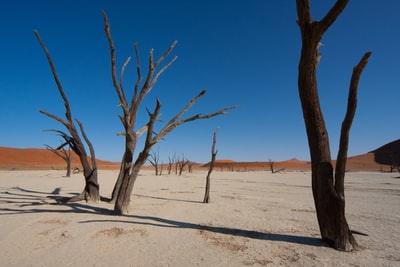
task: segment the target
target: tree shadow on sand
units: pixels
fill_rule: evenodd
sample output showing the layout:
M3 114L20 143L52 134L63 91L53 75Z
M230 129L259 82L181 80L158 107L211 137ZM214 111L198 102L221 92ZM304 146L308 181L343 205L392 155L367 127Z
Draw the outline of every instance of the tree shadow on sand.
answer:
M32 213L88 213L96 215L112 215L113 210L95 206L85 203L72 202L72 203L64 202L69 197L63 197L59 195L61 188L56 188L51 192L43 192L30 190L19 187L13 187L6 191L0 192L0 215L14 215ZM284 242L318 247L327 246L320 238L301 236L297 236L288 234L268 233L258 231L219 226L205 225L188 222L174 220L151 216L131 215L122 215L124 216L113 217L113 219L103 219L82 221L79 223L100 223L107 222L124 223L144 225L159 227L185 229L191 229L201 231L205 231L220 234L242 237L254 239ZM9 208L3 207L8 205L13 206ZM64 208L53 208L58 206Z
M292 235L288 234L266 233L258 231L234 228L229 227L206 225L198 224L187 222L173 220L152 216L130 215L124 215L119 217L130 219L128 220L90 220L79 222L82 223L97 223L110 222L127 223L153 226L171 228L190 229L202 231L206 231L221 234L236 236L254 239L285 242L318 247L329 246L319 238ZM135 221L129 220L131 219L135 219Z
M113 211L103 208L94 206L84 203L73 202L69 203L66 201L71 198L59 195L61 188L59 187L50 192L35 191L19 187L13 187L5 191L0 192L0 204L10 205L13 208L8 208L0 206L0 215L26 214L27 213L84 213L107 214L111 214ZM69 210L63 209L58 209L40 208L37 206L48 206L46 205L55 206L62 206L70 208ZM72 195L78 195L77 193ZM30 207L36 207L34 208L28 208Z

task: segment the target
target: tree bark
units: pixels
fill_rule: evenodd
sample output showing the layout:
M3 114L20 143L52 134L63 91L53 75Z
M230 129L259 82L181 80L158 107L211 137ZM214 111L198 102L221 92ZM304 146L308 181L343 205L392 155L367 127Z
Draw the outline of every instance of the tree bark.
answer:
M211 184L210 179L211 174L215 165L215 161L217 153L216 149L215 151L216 139L217 131L215 131L213 137L213 142L211 152L211 160L208 172L206 178L205 194L204 196L203 203L209 203L210 199L210 188Z
M337 164L337 170L335 178L331 158L329 139L319 100L316 75L317 71L317 67L321 56L318 50L322 36L325 32L341 13L347 4L349 0L338 0L321 21L313 21L311 16L309 0L297 0L298 23L301 31L302 41L302 47L299 68L298 86L310 151L312 171L312 188L319 226L322 238L335 248L339 250L350 251L357 247L357 243L350 230L345 216L344 181L344 173L347 155L348 135L356 107L354 102L357 90L358 80L363 68L359 68L353 76L356 76L357 83L352 83L350 90L349 105L348 113L342 126L342 135ZM362 58L361 65L365 67L369 55Z

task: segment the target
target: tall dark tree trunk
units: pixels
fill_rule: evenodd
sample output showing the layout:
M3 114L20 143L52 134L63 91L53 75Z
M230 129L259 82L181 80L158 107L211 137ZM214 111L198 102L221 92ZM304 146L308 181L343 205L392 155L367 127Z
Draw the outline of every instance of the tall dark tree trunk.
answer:
M347 153L349 132L356 107L356 97L359 78L363 69L366 65L370 53L366 54L354 69L349 93L348 108L345 120L342 125L342 132L335 176L332 164L328 133L325 124L319 101L316 74L319 61L321 57L318 49L323 35L344 9L349 0L338 0L321 21L313 21L311 16L309 0L297 0L298 23L301 31L302 41L302 46L299 70L298 85L310 151L312 172L312 188L319 226L322 238L339 250L350 251L357 247L357 243L352 234L345 217L344 175Z

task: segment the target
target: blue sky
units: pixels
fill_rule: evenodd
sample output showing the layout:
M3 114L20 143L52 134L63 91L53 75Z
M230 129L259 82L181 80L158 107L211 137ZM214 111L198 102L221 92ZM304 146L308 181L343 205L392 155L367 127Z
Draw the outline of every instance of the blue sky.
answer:
M297 68L301 46L299 29L296 23L295 0L233 0L229 1L193 0L189 1L75 0L16 0L0 2L1 47L0 52L0 119L1 125L0 146L25 148L59 144L60 138L51 133L41 132L46 129L63 129L62 125L39 113L39 108L62 117L64 108L44 54L33 34L34 29L38 30L54 60L60 80L69 99L74 117L83 122L87 134L95 147L97 158L119 162L124 148L124 139L115 135L123 128L117 116L120 112L118 98L112 86L108 45L103 29L101 10L107 11L116 48L119 68L128 56L135 56L131 43L138 42L143 73L146 69L148 51L154 47L156 56L161 55L175 39L179 41L172 54L179 58L163 75L144 102L138 118L138 128L148 120L144 108L153 109L156 96L162 103L160 127L185 105L189 100L203 89L207 89L207 94L198 101L188 115L211 112L230 105L240 105L239 109L231 110L228 115L181 125L155 147L164 163L174 154L193 161L206 162L210 160L213 131L218 128L217 145L218 153L217 158L241 161L278 161L293 158L309 160L309 153L297 87ZM320 98L330 138L332 157L336 157L341 123L345 113L348 89L352 69L367 50L373 53L359 83L359 102L350 137L349 155L363 154L399 137L398 102L400 95L400 0L386 0L376 3L372 1L352 0L342 14L324 36L318 73ZM335 1L315 1L311 1L313 18L320 19ZM136 76L133 61L125 74L126 93L130 96Z

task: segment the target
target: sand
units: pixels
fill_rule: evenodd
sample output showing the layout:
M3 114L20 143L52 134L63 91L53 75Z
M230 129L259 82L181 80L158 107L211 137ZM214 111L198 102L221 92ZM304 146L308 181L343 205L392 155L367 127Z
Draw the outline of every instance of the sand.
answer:
M400 179L396 178L396 174L372 172L347 172L346 183L347 219L351 228L368 234L370 236L355 236L362 249L349 253L336 251L326 246L320 239L310 185L310 172L289 172L272 174L266 171L242 172L214 171L211 177L211 204L202 204L206 171L200 171L180 176L172 175L154 176L151 171L143 171L136 183L128 216L110 216L113 206L105 201L97 204L75 203L60 205L56 199L79 193L83 187L83 179L80 173L69 178L63 177L64 171L0 171L0 266L400 266ZM100 170L99 175L102 196L109 197L117 174L116 170Z

